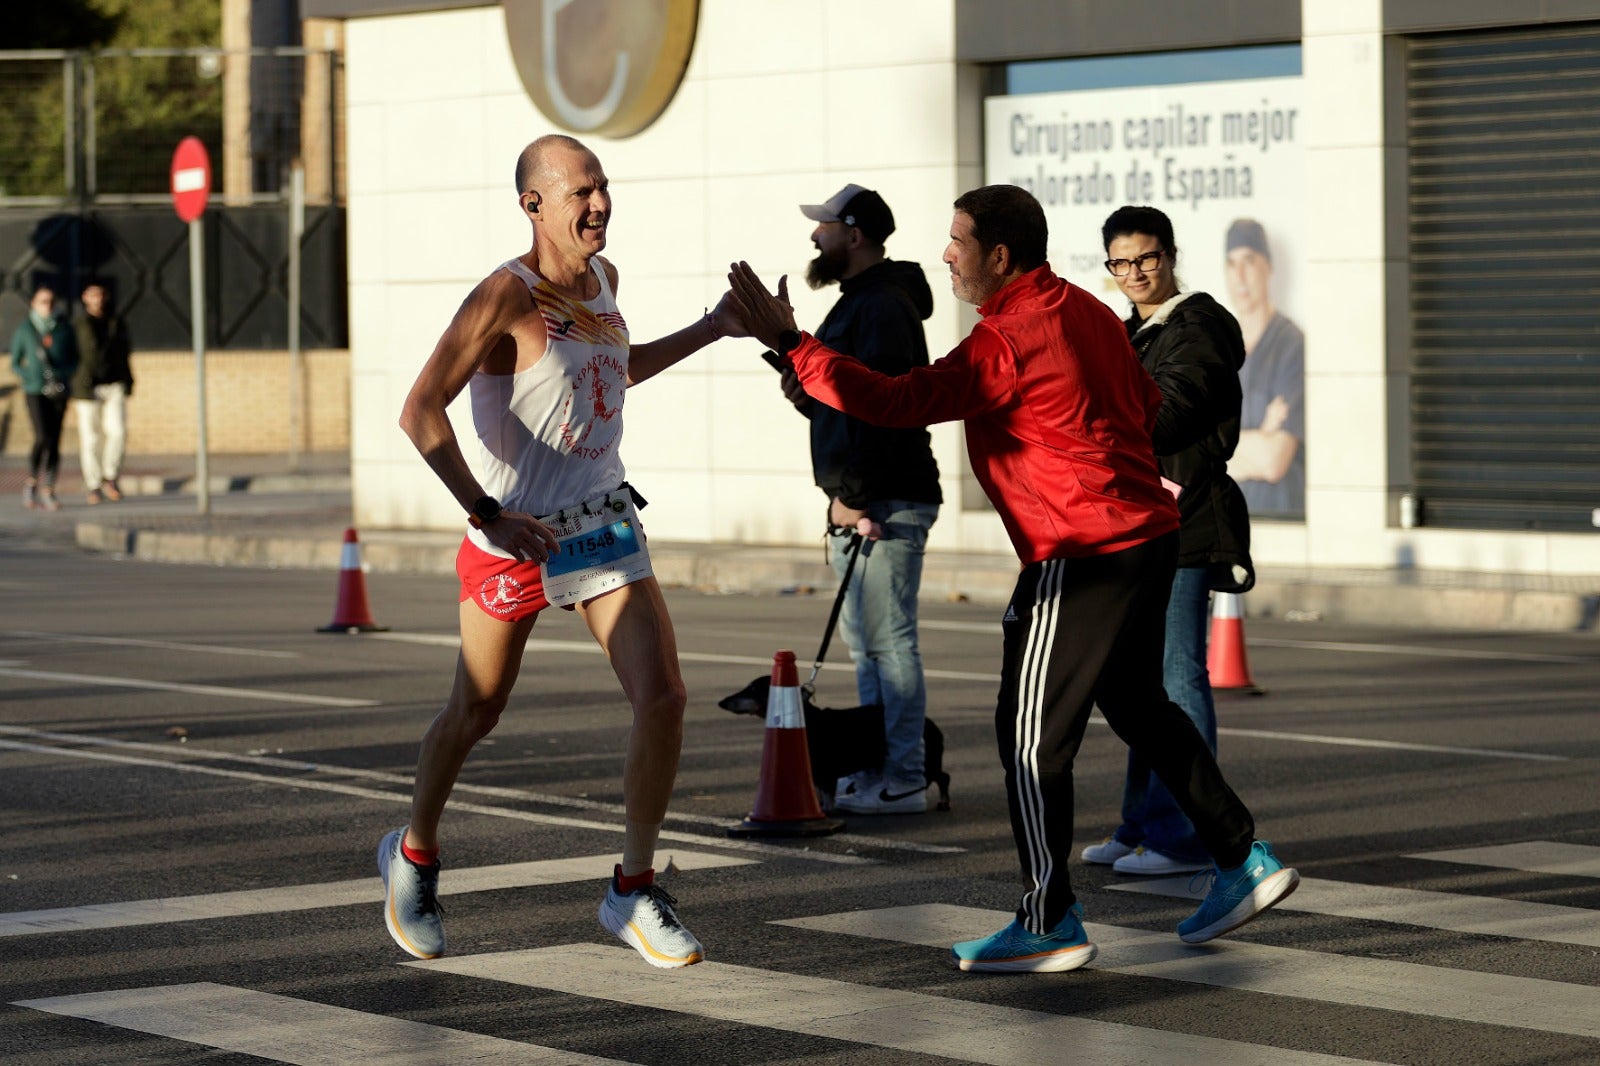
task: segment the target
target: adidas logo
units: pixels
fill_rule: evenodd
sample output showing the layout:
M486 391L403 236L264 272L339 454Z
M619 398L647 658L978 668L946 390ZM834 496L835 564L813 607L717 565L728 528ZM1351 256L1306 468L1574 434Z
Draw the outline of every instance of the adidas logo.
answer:
M1008 604L1002 620L1003 623L1019 621L1013 606Z

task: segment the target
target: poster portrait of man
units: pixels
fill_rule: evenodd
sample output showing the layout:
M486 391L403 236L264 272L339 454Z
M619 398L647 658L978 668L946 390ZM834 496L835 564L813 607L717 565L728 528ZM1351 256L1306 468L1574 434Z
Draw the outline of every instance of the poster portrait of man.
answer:
M1271 249L1264 226L1253 218L1237 218L1228 226L1225 243L1225 274L1230 306L1242 329L1247 356L1240 374L1243 397L1240 440L1227 469L1244 493L1252 516L1302 517L1305 497L1304 336L1300 328L1276 307L1272 294L1273 265Z

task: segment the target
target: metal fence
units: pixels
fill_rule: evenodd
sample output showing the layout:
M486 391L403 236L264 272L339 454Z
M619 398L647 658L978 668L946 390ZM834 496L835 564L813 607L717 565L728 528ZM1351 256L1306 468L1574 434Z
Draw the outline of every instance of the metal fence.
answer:
M242 50L180 49L0 52L0 204L79 204L167 199L170 159L177 142L189 134L201 138L212 158L214 197L223 204L243 205L281 200L286 193L290 166L298 158L306 168L308 201L333 204L343 201L341 56L337 52L292 48Z

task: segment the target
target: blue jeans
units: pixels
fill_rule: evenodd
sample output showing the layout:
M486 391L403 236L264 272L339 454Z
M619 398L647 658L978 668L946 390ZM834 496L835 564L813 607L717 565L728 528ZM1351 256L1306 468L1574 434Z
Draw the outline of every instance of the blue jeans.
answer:
M886 499L869 504L867 514L884 528L884 539L864 542L841 611L840 632L855 663L859 703L884 705L887 757L881 773L885 780L921 786L925 782L923 733L926 707L926 690L917 632L917 605L927 534L938 514L938 505ZM829 535L830 561L841 581L848 561L849 533Z
M1205 567L1185 567L1177 569L1167 610L1163 679L1169 698L1179 705L1215 755L1217 744L1215 711L1207 666L1207 646L1209 615L1209 592ZM1194 827L1160 779L1136 753L1130 750L1122 809L1122 825L1115 831L1116 840L1131 846L1142 844L1148 849L1181 860L1210 861L1211 857L1199 840Z

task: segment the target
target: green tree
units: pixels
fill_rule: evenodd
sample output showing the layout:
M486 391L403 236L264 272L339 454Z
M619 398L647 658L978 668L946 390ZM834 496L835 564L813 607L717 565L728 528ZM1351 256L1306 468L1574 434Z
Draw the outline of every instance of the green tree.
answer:
M100 0L55 0L48 4L15 5L0 22L0 50L51 49L72 49L102 47L109 43L119 28L119 13Z
M77 101L70 135L81 138L84 121L92 117L96 134L95 169L99 191L122 193L164 192L171 150L184 134L199 134L214 154L220 149L222 100L221 82L192 58L107 55L98 50L217 47L220 41L221 0L54 0L8 15L0 42L7 49L65 48L94 50L82 59L87 73L80 82L74 61L9 59L0 65L0 87L9 105L0 110L0 196L64 196L70 193L67 176L68 100ZM94 114L82 113L91 82Z

